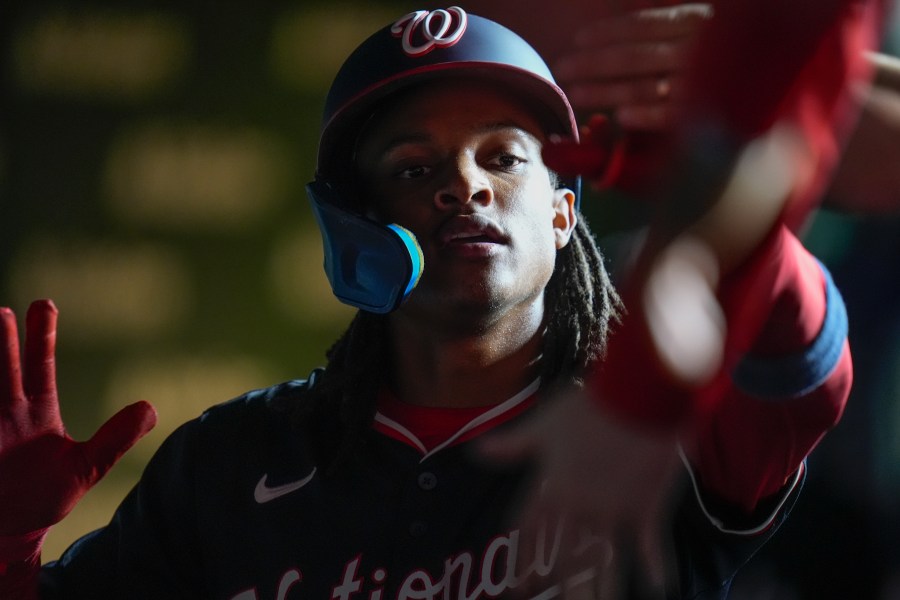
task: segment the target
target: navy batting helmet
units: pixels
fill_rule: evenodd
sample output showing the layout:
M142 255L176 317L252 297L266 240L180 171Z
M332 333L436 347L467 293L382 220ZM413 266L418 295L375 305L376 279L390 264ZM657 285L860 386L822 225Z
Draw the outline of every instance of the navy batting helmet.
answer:
M571 106L540 55L516 33L490 20L468 14L459 7L430 11L420 10L408 14L369 37L349 56L337 74L327 96L317 160L316 180L306 187L323 236L326 272L335 295L344 302L372 312L385 313L397 308L414 287L423 269L422 255L414 236L399 226L377 224L360 214L364 200L344 197L353 190L346 182L359 132L379 101L398 91L433 79L451 76L479 77L502 82L531 107L547 133L577 138L578 128ZM579 181L566 182L578 194Z

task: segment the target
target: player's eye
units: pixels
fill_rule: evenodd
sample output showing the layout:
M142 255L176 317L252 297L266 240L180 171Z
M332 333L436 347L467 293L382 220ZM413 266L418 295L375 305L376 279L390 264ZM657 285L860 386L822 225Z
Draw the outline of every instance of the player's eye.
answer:
M525 159L510 153L501 153L489 159L488 164L505 171L513 171L527 162Z
M415 179L423 177L431 173L432 169L431 167L424 165L414 165L400 168L395 171L396 177L403 179Z

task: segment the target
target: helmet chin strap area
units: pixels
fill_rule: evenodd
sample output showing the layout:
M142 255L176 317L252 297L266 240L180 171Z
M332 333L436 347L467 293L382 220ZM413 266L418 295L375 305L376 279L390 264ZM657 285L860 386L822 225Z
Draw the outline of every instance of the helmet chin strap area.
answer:
M383 225L341 207L344 203L334 188L325 181L315 180L305 187L323 239L325 271L335 296L343 303L374 313L386 314L399 307L418 282L424 267L422 251L413 233L396 224Z

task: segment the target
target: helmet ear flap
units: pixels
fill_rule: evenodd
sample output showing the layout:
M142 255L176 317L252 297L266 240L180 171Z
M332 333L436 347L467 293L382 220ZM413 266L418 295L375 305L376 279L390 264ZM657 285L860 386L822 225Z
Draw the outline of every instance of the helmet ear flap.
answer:
M348 204L329 183L316 179L305 187L322 236L325 271L335 296L342 302L370 312L385 314L398 308L418 282L424 267L422 251L413 233L395 223L386 226L344 208Z

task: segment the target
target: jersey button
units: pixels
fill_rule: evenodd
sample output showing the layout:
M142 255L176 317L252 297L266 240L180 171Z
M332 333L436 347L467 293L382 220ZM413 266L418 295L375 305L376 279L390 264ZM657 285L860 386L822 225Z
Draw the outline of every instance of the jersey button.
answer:
M437 484L437 477L433 473L429 472L424 472L418 475L418 484L421 489L426 491L430 491L436 488Z
M409 529L409 534L413 537L420 537L426 533L428 528L427 524L422 521L415 521L410 524Z

